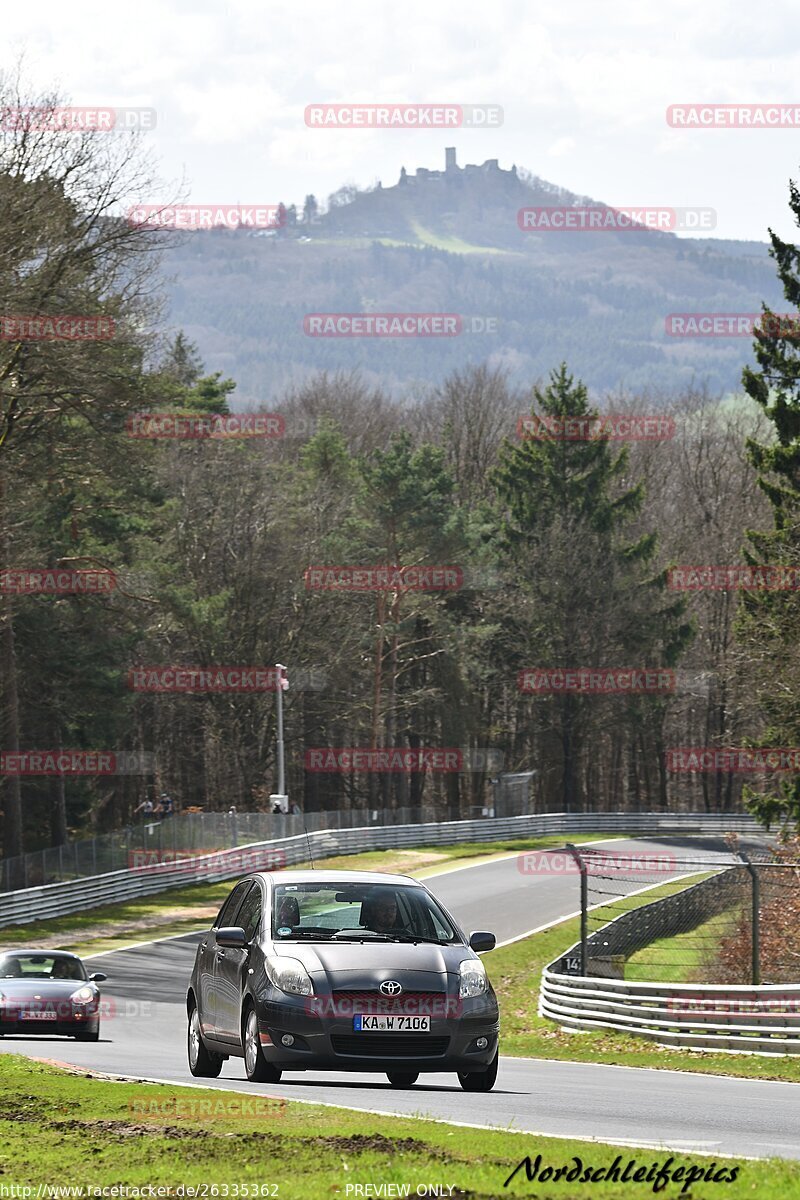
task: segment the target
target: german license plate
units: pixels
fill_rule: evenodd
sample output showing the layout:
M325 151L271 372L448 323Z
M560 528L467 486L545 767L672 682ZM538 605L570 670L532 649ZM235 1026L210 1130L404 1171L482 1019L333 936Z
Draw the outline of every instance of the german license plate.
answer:
M57 1020L57 1013L53 1011L43 1010L36 1010L32 1011L21 1011L19 1014L19 1020L32 1020L53 1021Z
M364 1014L362 1015L354 1015L354 1031L359 1032L430 1032L430 1016L386 1015Z

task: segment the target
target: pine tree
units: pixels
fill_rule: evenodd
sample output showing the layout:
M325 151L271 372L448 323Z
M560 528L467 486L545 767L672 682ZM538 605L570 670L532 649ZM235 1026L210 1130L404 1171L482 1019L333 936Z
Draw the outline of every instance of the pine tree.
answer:
M613 451L606 440L598 438L569 439L545 435L503 444L493 478L499 503L499 541L504 550L509 602L498 654L510 668L672 667L691 637L683 599L664 599L665 577L650 569L657 549L656 535L648 531L628 538L645 496L643 482L627 485L628 450ZM586 803L583 779L585 748L611 703L615 726L622 704L629 734L629 756L647 731L647 759L639 769L658 778L661 802L666 802L665 769L657 738L665 702L653 696L616 701L566 692L533 700L535 720L544 743L557 746L549 771L558 783L567 812ZM565 418L595 418L584 384L575 381L563 363L544 389L534 388L532 415L544 421L544 430Z
M800 572L800 318L780 319L764 305L761 326L755 331L754 352L759 369L746 368L743 373L744 389L759 405L772 425L773 436L766 445L750 438L747 442L749 458L758 473L758 482L773 510L773 529L764 531L748 530L747 561L787 569L789 574ZM768 721L761 743L774 747L800 746L800 612L796 590L772 590L744 595L740 631L757 668L756 693ZM760 818L770 823L780 818L800 827L800 773L776 782L768 791L745 790L745 804ZM800 247L784 242L770 229L771 250L786 299L795 310L800 309ZM790 181L790 207L800 227L800 190Z

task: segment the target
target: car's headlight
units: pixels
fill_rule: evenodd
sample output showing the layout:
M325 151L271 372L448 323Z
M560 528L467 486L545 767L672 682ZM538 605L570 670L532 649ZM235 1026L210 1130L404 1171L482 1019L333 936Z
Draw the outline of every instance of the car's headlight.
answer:
M96 999L96 994L94 990L88 986L84 986L73 993L70 997L71 1003L80 1004L86 1004L90 1003Z
M484 995L488 988L488 981L482 961L471 959L461 961L459 969L460 973L460 988L459 995L461 999Z
M286 993L303 996L313 994L313 983L303 964L297 959L272 956L266 959L266 966L268 977L275 986Z

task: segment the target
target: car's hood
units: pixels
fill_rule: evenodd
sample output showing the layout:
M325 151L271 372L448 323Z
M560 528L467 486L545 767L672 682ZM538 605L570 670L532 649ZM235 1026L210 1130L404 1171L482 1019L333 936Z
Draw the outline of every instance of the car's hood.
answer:
M5 996L7 1001L32 1000L53 1001L66 1000L78 990L84 987L90 987L93 991L97 991L94 985L86 981L74 980L45 980L10 978L0 978L0 995Z
M333 990L356 990L375 989L382 981L395 979L407 990L422 990L443 991L447 989L447 973L457 974L460 960L471 956L464 945L439 946L428 944L383 943L299 943L282 943L272 951L279 956L299 959L316 983L326 984Z

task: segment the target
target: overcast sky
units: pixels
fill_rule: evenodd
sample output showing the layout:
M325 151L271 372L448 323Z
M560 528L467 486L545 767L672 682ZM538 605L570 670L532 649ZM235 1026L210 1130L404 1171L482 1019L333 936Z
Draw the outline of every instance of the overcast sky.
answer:
M792 0L734 7L730 0L624 0L614 3L579 0L547 4L532 0L405 0L401 5L385 0L300 0L268 4L253 0L141 0L133 4L94 0L38 0L3 6L3 65L9 69L24 50L26 78L34 88L58 87L73 105L150 105L158 111L158 128L149 136L165 181L184 177L193 203L301 203L309 191L323 199L343 184L395 183L401 166L442 166L445 145L456 144L460 164L499 157L501 166L516 164L569 189L613 205L710 206L718 212L715 236L764 239L769 224L785 237L797 237L787 205L787 180L800 174L800 128L677 130L666 125L666 106L681 102L800 103L800 22ZM504 124L494 130L316 130L304 125L304 107L316 101L491 103L503 106Z

